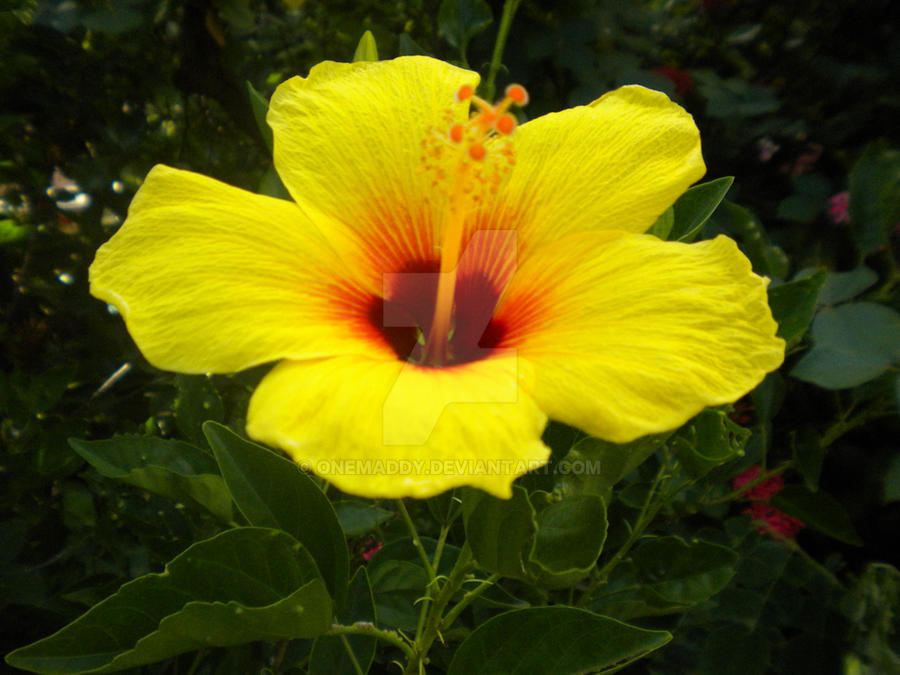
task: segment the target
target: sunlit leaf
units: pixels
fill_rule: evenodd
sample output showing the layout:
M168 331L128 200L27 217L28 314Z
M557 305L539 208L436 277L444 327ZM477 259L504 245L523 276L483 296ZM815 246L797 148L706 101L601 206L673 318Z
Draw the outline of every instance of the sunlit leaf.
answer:
M232 500L213 458L195 446L179 441L146 436L124 435L105 440L87 441L79 439L69 439L69 446L102 475L128 483L176 502L195 503L207 509L224 522L232 522Z
M371 31L366 30L363 34L356 48L353 58L353 62L378 61L378 53L375 39Z

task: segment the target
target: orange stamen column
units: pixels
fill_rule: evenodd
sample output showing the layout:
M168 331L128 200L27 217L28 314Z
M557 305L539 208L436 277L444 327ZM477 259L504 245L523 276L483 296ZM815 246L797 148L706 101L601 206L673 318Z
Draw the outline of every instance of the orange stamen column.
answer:
M452 184L442 245L440 271L432 321L426 337L424 363L438 368L452 362L450 341L453 322L454 298L459 260L467 216L479 198L483 183L491 184L502 179L503 172L496 170L488 175L481 166L488 160L489 148L485 142L492 136L509 136L515 128L515 118L506 112L513 103L524 105L528 99L527 92L519 85L509 85L504 100L493 106L473 94L473 88L467 85L460 88L455 96L457 101L471 100L479 110L466 124L454 124L448 132L449 140L456 150L452 154L454 166L450 169Z

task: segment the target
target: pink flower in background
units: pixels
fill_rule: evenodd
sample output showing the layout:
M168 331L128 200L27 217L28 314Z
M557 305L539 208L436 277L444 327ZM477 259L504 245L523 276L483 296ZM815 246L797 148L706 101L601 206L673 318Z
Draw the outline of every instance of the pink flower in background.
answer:
M781 534L784 538L793 539L801 529L805 526L803 522L780 511L768 503L784 486L782 475L777 475L763 481L752 487L744 493L744 497L751 500L751 504L742 512L750 515L756 521L761 521L756 530L761 533L770 533L770 528ZM733 489L738 490L758 479L762 471L761 467L753 465L732 480Z
M362 559L367 562L371 560L377 552L383 548L383 543L372 538L369 538L366 542L365 546L361 554Z
M849 191L843 191L832 196L829 200L829 215L831 219L835 224L848 223L850 219L849 212Z

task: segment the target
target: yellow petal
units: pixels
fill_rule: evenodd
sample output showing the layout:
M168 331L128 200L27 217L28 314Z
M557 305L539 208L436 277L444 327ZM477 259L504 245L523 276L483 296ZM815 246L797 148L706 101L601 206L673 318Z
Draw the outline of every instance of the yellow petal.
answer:
M447 133L453 122L467 118L468 103L454 103L454 95L462 84L477 85L478 75L428 57L403 57L389 61L346 63L324 62L313 67L307 78L295 77L280 85L272 97L267 120L274 132L274 163L287 189L306 211L321 213L344 224L347 239L340 248L357 247L351 265L371 267L371 272L402 271L406 262L436 259L434 228L441 228L441 196L433 185L436 176L425 170L423 142Z
M495 317L506 329L502 347L517 348L520 359L532 367L536 377L531 393L549 416L613 442L627 442L643 435L676 428L705 407L734 401L754 388L766 374L782 364L784 348L767 303L767 279L752 274L750 263L726 236L691 245L661 241L651 236L609 232L575 235L543 248L521 264Z
M325 478L347 493L368 497L429 497L457 486L472 485L504 499L511 496L511 482L519 475L544 464L550 453L540 440L546 417L518 385L524 374L519 372L515 355L497 354L481 361L440 369L419 367L396 360L375 360L347 356L318 361L282 362L265 377L250 400L246 431L254 439L283 449L299 464Z
M483 221L495 228L514 223L521 235L520 243L532 251L536 245L579 232L605 229L644 232L693 183L705 174L698 131L691 116L661 93L638 86L626 86L606 94L591 105L549 114L525 123L513 135L517 163L493 211L485 215Z
M90 270L91 294L115 306L123 317L130 333L147 359L159 368L183 372L231 372L282 358L309 358L348 352L367 353L390 350L381 337L360 322L338 320L341 315L365 317L357 305L365 301L335 281L334 270L341 269L320 235L296 204L247 192L200 175L159 165L152 170L132 202L126 222L110 240L99 249Z

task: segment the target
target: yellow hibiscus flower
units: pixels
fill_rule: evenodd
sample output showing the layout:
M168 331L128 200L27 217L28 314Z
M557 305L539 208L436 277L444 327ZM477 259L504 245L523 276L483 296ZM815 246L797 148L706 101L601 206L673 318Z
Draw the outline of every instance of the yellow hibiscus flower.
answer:
M546 462L550 452L540 439L549 416L615 443L678 427L705 407L735 401L781 364L784 348L767 304L766 285L729 238L686 245L641 234L705 171L697 128L688 114L659 92L628 85L590 104L517 125L506 109L524 101L525 91L515 86L496 108L472 96L478 75L427 57L406 57L388 61L349 64L325 62L281 85L273 95L267 120L274 131L274 164L293 202L253 194L191 172L156 166L135 196L123 227L99 250L91 269L91 293L116 307L145 357L158 368L185 373L228 373L276 361L251 398L245 430L251 438L278 447L349 494L376 497L429 496L465 484L508 498L515 477Z

